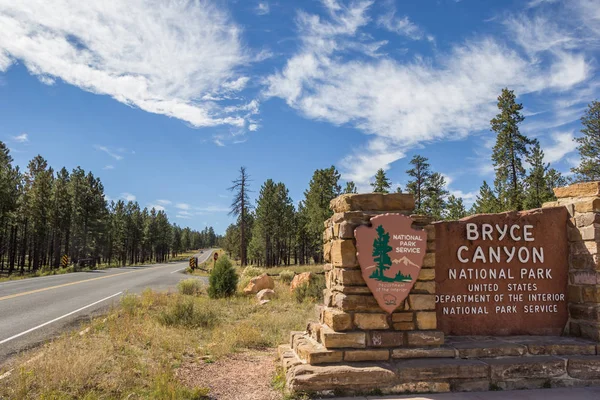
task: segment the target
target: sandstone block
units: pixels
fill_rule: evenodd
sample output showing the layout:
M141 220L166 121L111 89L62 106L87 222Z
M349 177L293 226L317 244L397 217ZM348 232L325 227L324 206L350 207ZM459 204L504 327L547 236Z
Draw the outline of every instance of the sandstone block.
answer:
M357 267L358 265L356 254L356 248L352 240L345 240L339 239L331 242L331 260L332 264L336 267Z
M323 247L323 251L324 261L327 263L331 263L331 255L332 241L325 243Z
M256 296L259 301L268 300L272 299L276 297L276 294L274 290L270 289L264 289L260 291L259 291Z
M344 294L355 295L372 295L372 293L368 287L366 286L350 286L336 285L332 288L336 291Z
M403 383L396 385L391 388L382 390L384 394L390 394L411 393L415 394L420 393L444 393L450 391L450 384L447 382L426 382L423 381L419 382L409 382Z
M416 325L417 329L422 330L433 330L437 328L437 320L435 311L431 312L416 312Z
M416 281L412 291L415 292L420 292L430 294L435 294L436 283L434 281L430 281L422 282Z
M422 268L420 271L418 278L418 281L433 281L435 278L435 269L433 268Z
M325 308L322 313L322 322L335 331L344 331L353 329L352 320L352 316L347 313L337 309Z
M576 226L579 227L585 227L594 224L600 223L600 215L597 213L593 212L589 212L587 213L576 213L574 218Z
M426 251L429 252L435 252L436 248L436 242L434 241L427 241L426 246Z
M295 291L298 287L302 285L306 285L310 284L310 280L313 275L311 272L305 272L295 275L290 285L290 291Z
M369 340L368 342L370 347L394 347L403 346L405 342L405 336L404 332L382 331L374 331L369 333Z
M569 304L569 312L572 319L579 319L591 321L600 321L600 305L594 304Z
M256 294L264 289L274 289L274 282L272 278L265 273L261 275L252 278L248 284L244 289L244 294Z
M448 359L443 358L439 359L417 359L398 362L396 372L399 378L406 381L418 381L426 379L429 380L446 379L477 378L487 378L489 366L482 362L477 360Z
M443 332L439 331L411 331L406 333L407 341L407 345L415 347L430 346L438 346L444 344L444 336Z
M354 323L359 329L368 330L375 329L373 330L382 329L388 329L389 325L387 319L387 314L383 313L354 313Z
M454 392L484 392L489 390L490 386L489 380L485 379L476 380L466 379L458 379L450 381L451 390Z
M344 352L344 361L354 362L365 361L387 361L389 358L389 350L383 349L369 349L365 350L348 350Z
M342 293L336 292L333 297L332 304L336 307L344 311L382 311L378 304L375 298L371 295L347 295Z
M527 348L530 355L592 355L596 354L595 344L582 340L574 338L550 338L546 341L535 341L527 344Z
M305 361L311 364L317 364L341 362L343 359L343 351L335 350L329 350L322 347L324 346L317 346L313 343L306 341L297 346L296 353L300 359Z
M530 357L518 357L491 359L485 361L490 367L490 376L493 382L504 381L514 379L523 379L550 378L559 376L566 373L566 360L552 356L532 356Z
M432 241L436 239L435 225L429 224L424 227L424 229L427 233L427 239L428 241Z
M330 209L335 213L353 211L383 211L383 194L377 193L370 193L366 194L344 194L330 201Z
M568 285L567 292L567 301L571 303L580 303L583 301L582 292L582 286Z
M393 323L393 328L394 330L403 331L411 331L415 329L415 323L413 322L396 322L398 323Z
M569 357L567 364L567 369L569 376L573 377L573 378L590 380L593 379L600 379L600 356L580 356L578 357Z
M599 323L583 321L579 321L578 325L579 327L580 336L584 338L595 340L600 342L600 325Z
M411 348L397 348L393 349L391 354L392 358L404 359L427 358L455 358L456 352L454 348L445 346L439 346L441 347Z
M318 391L329 390L333 387L343 390L372 390L373 388L384 387L391 385L396 377L395 373L388 369L376 366L354 367L347 365L319 366L307 365L298 365L289 371L287 375L289 389L298 392L314 392Z
M422 267L427 268L434 268L435 266L435 253L427 253L424 258L423 265Z
M338 237L342 239L354 239L354 229L355 229L357 225L345 221L339 224L339 228Z
M574 197L591 197L600 195L600 182L594 181L596 182L590 182L573 184L565 187L553 188L555 195L558 199Z
M327 349L338 348L366 348L366 333L357 331L349 332L336 332L325 326L323 326L321 330L321 342Z
M583 244L579 246L578 251L582 251L583 253L576 254L572 252L569 256L569 267L572 269L585 269L594 270L600 268L599 259L597 255L587 254L585 253L587 250Z
M392 315L392 322L412 322L413 320L413 313L411 312L394 312Z
M415 205L414 196L411 194L406 194L390 193L383 196L383 211L399 211L403 210L410 211L414 210Z
M569 274L570 278L570 282L575 285L600 285L600 272L596 271L583 270L581 271L576 271Z
M409 294L408 298L411 310L435 310L435 296L428 294Z
M595 285L593 286L584 286L582 287L583 295L583 301L586 303L600 303L600 286Z
M360 269L355 269L335 268L332 272L334 281L338 283L345 286L362 286L366 287L366 284L364 280Z
M596 198L592 199L588 199L580 201L574 203L575 212L583 213L590 212L599 212L600 210L600 198Z
M527 346L518 344L502 342L495 340L480 340L478 341L472 341L455 343L451 343L452 347L456 348L459 358L482 358L505 357L519 357L527 354Z

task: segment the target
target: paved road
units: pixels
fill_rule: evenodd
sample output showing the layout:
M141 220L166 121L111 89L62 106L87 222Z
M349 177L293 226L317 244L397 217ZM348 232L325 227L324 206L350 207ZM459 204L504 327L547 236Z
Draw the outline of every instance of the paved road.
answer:
M102 313L119 299L125 292L138 293L147 288L158 290L173 289L180 280L186 277L183 272L188 265L188 261L175 263L158 264L141 267L127 267L74 273L11 281L0 283L0 364L19 351L32 347L89 318ZM200 263L206 261L212 254L211 249L197 255Z

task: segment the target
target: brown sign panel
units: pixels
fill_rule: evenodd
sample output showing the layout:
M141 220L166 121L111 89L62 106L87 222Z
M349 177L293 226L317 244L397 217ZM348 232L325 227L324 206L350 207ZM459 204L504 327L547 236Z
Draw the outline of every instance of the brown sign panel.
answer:
M418 277L426 251L427 234L422 230L416 230L411 227L412 219L401 214L385 214L371 218L371 227L361 226L355 229L355 234L357 245L357 255L363 277L381 308L391 314L406 298Z
M436 305L438 329L450 335L561 335L568 318L566 295L568 279L568 248L566 226L568 215L565 207L559 207L518 212L476 215L457 221L436 223Z

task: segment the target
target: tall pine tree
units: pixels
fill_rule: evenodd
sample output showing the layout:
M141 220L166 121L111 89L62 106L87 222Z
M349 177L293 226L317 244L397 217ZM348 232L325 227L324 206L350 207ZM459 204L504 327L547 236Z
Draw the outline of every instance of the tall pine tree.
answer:
M592 101L581 120L583 127L581 131L583 136L575 139L579 145L577 149L581 157L580 165L572 170L575 174L576 181L591 181L600 180L600 101Z
M349 181L345 183L347 184L346 185L344 190L344 194L355 194L357 193L357 189L355 184L353 181Z
M373 189L373 193L388 193L391 186L390 180L387 177L384 170L380 168L375 175L375 181L371 185Z
M246 255L247 251L247 238L248 234L246 217L250 208L249 193L249 182L250 180L245 167L241 166L240 169L238 178L232 182L234 184L228 189L234 192L234 197L231 206L230 216L231 215L238 217L238 224L240 228L240 257L242 266L247 266L247 259Z
M518 125L525 119L521 112L523 105L516 103L515 92L505 88L499 97L497 106L500 111L491 122L491 129L497 134L496 143L493 149L492 159L496 174L495 186L499 202L503 210L521 210L523 206L523 182L526 172L521 160L529 155L528 146L532 143L527 137L520 133Z
M472 213L476 214L493 213L497 213L501 211L500 205L493 191L487 183L488 182L484 181L477 196L472 208Z
M443 214L446 207L446 197L449 193L446 187L446 182L444 177L441 173L433 172L428 180L426 188L426 196L424 202L424 210L426 214L432 216L438 220L442 219Z
M526 192L524 202L525 209L540 208L544 202L552 200L554 197L553 191L549 187L547 180L547 176L549 168L549 164L544 164L544 153L538 141L534 139L533 146L527 160L531 167L528 175L525 180Z
M407 183L406 188L408 192L414 195L415 201L415 213L425 213L425 202L427 194L427 188L431 177L430 164L428 163L428 159L419 155L414 155L410 162L413 167L406 171L406 172L412 179Z
M457 220L462 218L466 216L467 214L462 198L458 197L454 195L450 195L447 200L447 206L445 212L444 218L448 220Z

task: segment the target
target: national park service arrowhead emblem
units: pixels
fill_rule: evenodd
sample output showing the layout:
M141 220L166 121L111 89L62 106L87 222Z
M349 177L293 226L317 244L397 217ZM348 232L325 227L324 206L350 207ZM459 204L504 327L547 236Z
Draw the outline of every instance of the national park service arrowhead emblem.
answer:
M382 309L391 314L405 300L418 277L426 252L427 235L425 231L412 228L412 219L401 214L383 214L371 218L371 227L365 226L360 226L355 229L355 235L357 246L357 255L363 278Z

